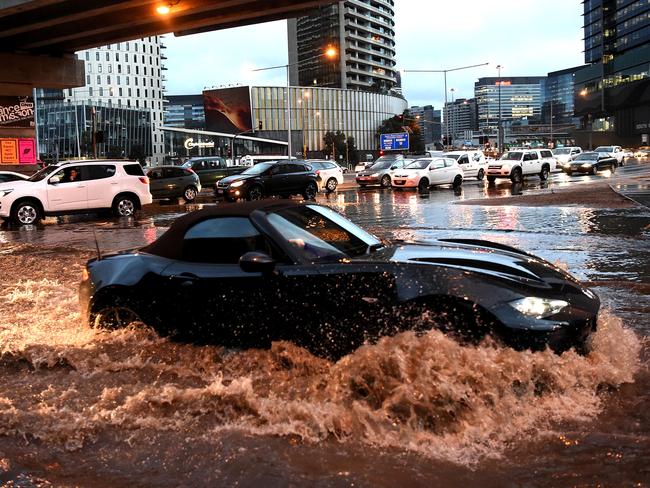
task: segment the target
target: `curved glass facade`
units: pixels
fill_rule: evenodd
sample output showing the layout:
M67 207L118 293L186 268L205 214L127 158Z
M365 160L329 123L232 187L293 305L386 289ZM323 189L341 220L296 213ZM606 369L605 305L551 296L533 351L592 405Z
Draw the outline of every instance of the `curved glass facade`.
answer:
M354 137L358 149L368 151L377 149L378 143L376 132L382 121L397 114L402 114L407 107L407 102L403 98L361 91L314 87L292 87L290 91L291 95L291 107L292 131L301 131L303 139L302 146L308 151L321 151L324 146L323 139L327 131L340 131L349 137ZM254 127L259 127L260 123L264 131L287 131L285 95L286 87L251 87L251 106Z

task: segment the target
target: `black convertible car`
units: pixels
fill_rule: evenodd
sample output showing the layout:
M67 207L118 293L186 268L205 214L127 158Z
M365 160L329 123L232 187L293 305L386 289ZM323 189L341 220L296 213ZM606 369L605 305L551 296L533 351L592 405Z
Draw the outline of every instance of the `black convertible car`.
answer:
M469 341L477 341L489 334L502 343L517 348L543 349L548 345L557 353L572 347L584 352L588 336L595 329L600 300L568 273L532 255L504 245L486 241L450 238L427 243L384 243L329 208L315 204L273 200L235 204L224 204L190 213L176 220L167 232L146 248L88 261L80 288L81 311L93 327L115 328L138 320L175 339L237 347L265 347L275 340L290 340L323 356L338 357L367 342L405 330L423 331L436 327Z

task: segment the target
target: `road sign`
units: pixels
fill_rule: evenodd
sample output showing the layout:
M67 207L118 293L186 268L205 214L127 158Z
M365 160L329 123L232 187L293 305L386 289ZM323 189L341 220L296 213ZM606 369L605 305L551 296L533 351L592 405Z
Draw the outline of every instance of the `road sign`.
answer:
M380 149L387 151L409 150L409 133L394 133L392 134L380 134Z

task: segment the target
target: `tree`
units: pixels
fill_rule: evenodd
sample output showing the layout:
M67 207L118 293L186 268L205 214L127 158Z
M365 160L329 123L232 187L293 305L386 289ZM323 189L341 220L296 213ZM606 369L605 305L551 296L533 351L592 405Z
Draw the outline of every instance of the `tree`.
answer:
M410 145L409 152L418 153L424 152L425 147L421 130L417 119L413 118L408 110L406 110L400 115L396 115L388 119L384 120L377 130L377 139L379 140L381 134L409 132Z
M345 157L346 149L345 145L346 137L344 133L340 131L333 132L328 130L324 136L323 140L325 147L323 151L326 156L330 158L338 160L340 155L344 155L342 156Z
M348 163L355 165L359 162L359 158L358 151L356 147L356 142L354 136L347 137L347 153Z

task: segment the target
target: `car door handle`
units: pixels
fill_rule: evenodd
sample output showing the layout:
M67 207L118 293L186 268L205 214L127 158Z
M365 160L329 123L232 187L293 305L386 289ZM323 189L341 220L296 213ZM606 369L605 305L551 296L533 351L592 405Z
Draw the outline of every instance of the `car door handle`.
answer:
M180 286L183 287L188 287L193 286L196 281L198 280L198 276L197 276L192 273L190 273L184 272L179 275L171 277L178 279L180 282Z

